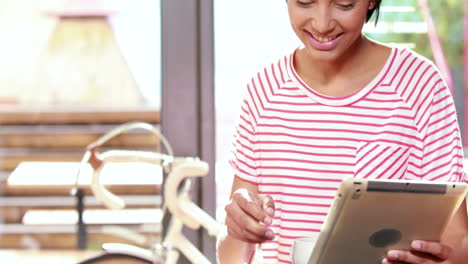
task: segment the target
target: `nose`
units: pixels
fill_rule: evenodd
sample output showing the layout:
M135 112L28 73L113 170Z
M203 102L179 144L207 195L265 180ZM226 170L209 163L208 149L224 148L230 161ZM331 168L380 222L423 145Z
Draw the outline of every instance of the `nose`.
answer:
M333 29L334 20L332 16L331 12L329 8L325 6L321 6L317 11L314 16L313 22L313 26L317 33L325 34L331 32Z

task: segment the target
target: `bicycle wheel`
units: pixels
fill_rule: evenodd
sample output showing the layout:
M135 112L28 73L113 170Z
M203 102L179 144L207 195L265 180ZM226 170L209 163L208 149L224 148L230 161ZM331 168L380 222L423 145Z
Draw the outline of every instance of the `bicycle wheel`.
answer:
M113 253L105 252L95 256L91 257L81 261L82 262L76 263L79 264L133 264L152 264L156 263L152 260L133 255L121 253Z

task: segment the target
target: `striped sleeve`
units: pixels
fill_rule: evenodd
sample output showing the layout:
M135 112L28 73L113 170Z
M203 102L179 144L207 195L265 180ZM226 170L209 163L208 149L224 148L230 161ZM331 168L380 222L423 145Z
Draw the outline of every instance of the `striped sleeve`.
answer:
M248 92L248 94L243 101L241 108L239 120L236 129L233 142L232 154L229 162L233 170L235 175L246 181L254 184L258 184L257 173L256 169L255 146L256 122L252 110L253 105Z
M451 94L446 84L438 74L432 78L434 81L431 86L431 100L429 100L420 124L420 130L423 143L423 155L421 163L421 178L424 180L437 181L455 181L459 182L463 181L467 181L463 168L463 151L457 117L453 99Z

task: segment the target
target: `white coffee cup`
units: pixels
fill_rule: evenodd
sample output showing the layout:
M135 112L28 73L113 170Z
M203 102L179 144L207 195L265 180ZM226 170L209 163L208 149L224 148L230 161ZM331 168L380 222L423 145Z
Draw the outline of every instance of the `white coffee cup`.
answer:
M317 238L313 237L308 237L306 238L301 238L295 239L291 248L290 254L293 264L307 264L313 249L317 240Z

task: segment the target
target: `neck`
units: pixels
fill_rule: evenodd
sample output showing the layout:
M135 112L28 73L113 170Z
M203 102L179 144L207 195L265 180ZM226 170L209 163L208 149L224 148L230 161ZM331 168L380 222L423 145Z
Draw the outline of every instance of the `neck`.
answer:
M363 36L355 42L353 46L350 47L348 51L341 56L332 60L319 60L315 58L311 58L305 48L298 51L297 57L296 69L301 76L311 80L320 85L325 85L331 82L336 78L348 75L357 69L356 65L362 65L362 60L367 58L366 54L373 43Z

